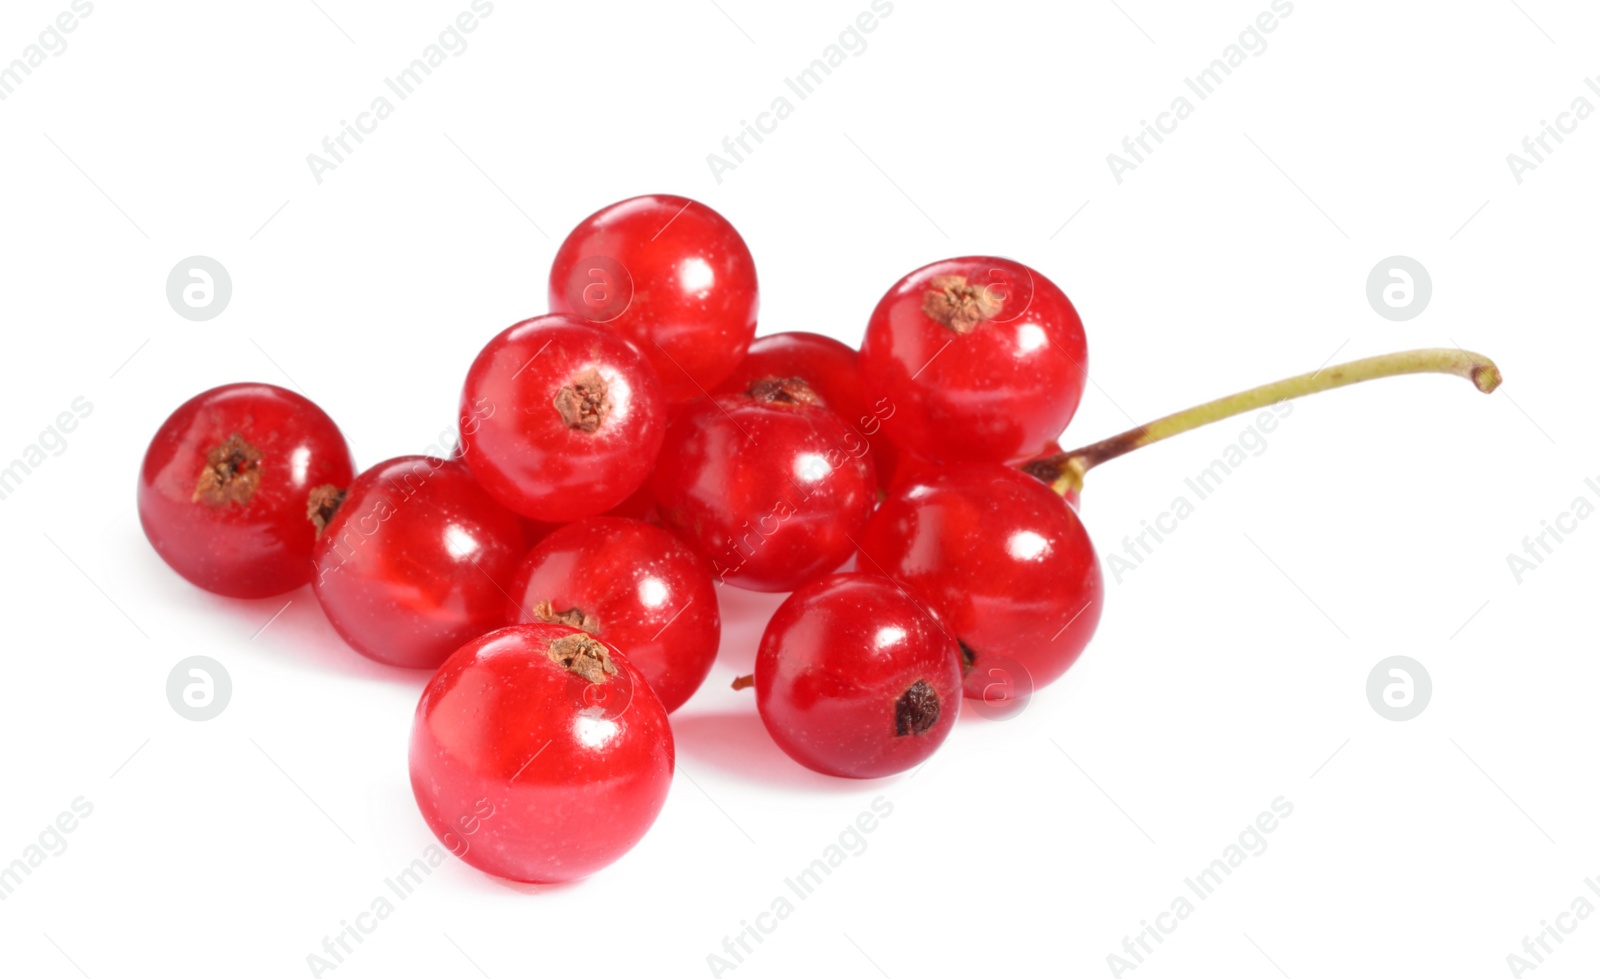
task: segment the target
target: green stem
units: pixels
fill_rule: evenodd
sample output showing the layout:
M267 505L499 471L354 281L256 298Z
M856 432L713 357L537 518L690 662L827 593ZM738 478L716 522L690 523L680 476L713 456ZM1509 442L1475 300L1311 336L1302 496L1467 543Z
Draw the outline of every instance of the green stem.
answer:
M1138 448L1234 416L1287 400L1384 377L1424 373L1450 374L1470 380L1481 392L1490 393L1502 382L1498 366L1481 354L1455 349L1436 348L1407 351L1362 359L1263 385L1181 411L1084 447L1037 460L1025 469L1061 493L1081 491L1085 473L1096 466Z

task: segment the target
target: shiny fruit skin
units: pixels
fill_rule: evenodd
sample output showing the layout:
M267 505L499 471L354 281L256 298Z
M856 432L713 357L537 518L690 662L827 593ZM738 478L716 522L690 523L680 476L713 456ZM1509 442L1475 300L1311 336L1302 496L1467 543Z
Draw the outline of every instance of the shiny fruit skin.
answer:
M555 529L526 555L510 593L517 603L520 621L541 621L541 614L560 614L620 651L650 685L668 713L678 708L702 685L716 658L722 630L717 596L707 563L668 530L634 519L602 515Z
M802 378L815 390L823 402L853 428L860 438L870 445L880 481L886 483L896 464L898 449L882 432L883 416L892 412L885 399L869 407L862 393L858 352L844 343L823 335L800 331L773 333L753 340L744 359L718 389L717 393L746 393L751 383L769 376Z
M311 491L327 485L339 490L349 486L355 468L341 430L320 408L300 395L270 384L242 383L213 388L185 402L159 427L144 456L138 491L138 510L145 535L166 563L191 583L217 594L241 599L276 596L306 584L312 576L311 554L317 532L308 514Z
M937 262L909 274L888 291L872 313L861 350L862 388L869 403L885 398L894 413L883 421L886 435L908 453L934 462L1003 461L1030 454L1065 430L1080 401L1087 378L1087 348L1082 322L1065 294L1041 274L1017 262L993 257L967 257ZM938 306L941 284L958 283L968 298L965 307L988 317L973 323L949 315L950 305Z
M760 296L754 262L743 239L728 221L706 205L675 195L648 195L617 202L584 219L561 243L550 272L549 299L551 312L572 314L611 328L637 345L657 370L669 402L683 402L712 391L738 364L755 332Z
M314 592L335 630L358 652L377 661L400 667L435 669L461 645L511 621L504 599L523 554L525 539L521 519L491 498L476 482L462 462L409 455L383 462L359 475L318 538L314 552Z
M659 519L648 479L644 485L626 500L607 511L604 515L640 520L659 526Z
M646 482L665 433L666 413L658 378L638 350L614 333L573 317L550 315L519 322L492 339L474 361L464 385L460 409L463 457L479 483L502 505L538 522L560 523L600 514L625 501ZM593 390L598 377L602 411L594 414L579 393Z
M971 659L964 683L967 697L993 697L996 683L1010 684L1021 698L1059 678L1079 656L1094 632L1103 604L1103 579L1092 543L1073 509L1046 485L1021 472L998 465L976 464L949 468L898 486L880 506L862 536L862 566L897 578L938 612Z
M823 774L857 778L881 777L914 768L931 756L953 729L960 707L962 687L960 652L952 635L898 584L883 575L851 573L821 578L794 592L774 613L760 643L754 675L758 707L764 724L778 745L796 761Z
M876 498L876 479L871 455L842 419L821 405L773 403L745 395L725 395L695 406L674 421L651 484L663 522L711 562L713 576L721 582L757 591L788 591L839 567L851 554Z
M714 393L746 394L751 383L768 376L803 378L825 404L848 422L855 424L865 410L860 384L857 352L845 344L830 337L807 332L793 331L770 334L751 341L744 358Z
M937 474L946 467L938 463L902 454L890 478L883 480L890 493L900 487ZM1030 463L1057 455L1062 451L1059 443L1052 441L1040 450L1020 459L1014 459L1007 463L1007 467L1022 470ZM1063 499L1075 510L1080 510L1080 492L1075 488L1068 487L1062 494Z
M668 794L674 767L674 745L666 714L642 677L613 650L610 659L619 672L595 684L548 658L551 641L584 634L560 624L513 625L478 638L454 653L427 684L415 713L409 751L410 780L422 815L436 836L467 863L491 875L522 882L555 883L584 877L616 861L639 841L655 820Z

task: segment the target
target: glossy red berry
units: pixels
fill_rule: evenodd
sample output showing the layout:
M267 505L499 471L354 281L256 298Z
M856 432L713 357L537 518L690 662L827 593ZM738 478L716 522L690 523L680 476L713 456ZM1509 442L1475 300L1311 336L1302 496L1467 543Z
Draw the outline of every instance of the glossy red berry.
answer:
M550 533L564 524L542 522L524 517L520 518L525 542L531 547Z
M882 504L862 536L862 567L881 571L899 580L931 605L958 639L967 667L965 694L992 702L1023 698L1060 677L1077 658L1094 632L1102 608L1103 584L1098 561L1089 537L1072 508L1044 484L1030 476L1002 466L977 464L950 468L897 487Z
M549 301L552 312L568 313L608 326L635 343L658 371L669 401L682 402L709 392L735 368L755 332L759 301L755 266L745 242L727 220L704 204L674 195L648 195L613 204L588 217L569 234L558 250L550 274Z
M752 386L752 394L722 396L695 406L674 421L651 485L663 521L710 561L717 581L761 591L787 591L839 567L850 556L875 500L876 482L870 451L843 420L820 404L806 384L769 378Z
M483 487L506 507L539 522L566 522L602 513L625 501L646 481L664 436L666 413L657 376L636 348L616 334L573 317L551 315L520 322L486 344L469 370L461 400L461 430L464 460Z
M648 479L645 484L626 500L607 511L605 515L640 520L654 524L659 524L659 516Z
M551 883L582 878L614 862L638 842L656 818L668 793L674 766L674 746L665 711L641 676L614 649L578 630L559 624L524 624L492 632L463 646L446 661L425 688L414 716L409 759L412 788L425 821L440 840L466 862L490 874L517 881Z
M331 496L317 518L324 526L313 551L316 573L312 586L331 624L353 648L372 659L395 666L434 669L463 644L512 621L505 600L526 546L521 519L498 504L475 482L463 463L414 455L388 460L360 474L342 498Z
M854 349L832 338L814 333L796 331L777 333L758 338L751 343L744 359L716 393L745 393L753 383L765 377L801 378L816 392L822 402L842 418L871 448L880 482L885 482L895 469L898 452L894 444L882 433L883 418L894 411L885 398L869 406L862 393L858 354Z
M312 575L311 555L316 533L310 514L314 491L345 489L352 479L354 466L342 432L322 410L299 394L268 384L242 383L210 389L180 406L158 429L144 457L138 493L139 516L148 540L169 566L198 587L229 597L258 598L281 594L306 584Z
M669 712L682 705L704 681L717 655L721 631L718 601L707 563L667 530L633 519L605 516L577 522L554 530L528 553L511 594L517 602L521 621L559 622L580 628L618 649L643 676Z
M861 353L862 388L871 403L885 398L893 413L884 419L885 434L910 453L936 462L985 461L1002 462L1030 454L1063 431L1078 406L1087 376L1087 349L1082 323L1067 296L1043 275L1015 261L988 257L967 257L938 262L911 273L889 290L871 315Z
M956 723L962 688L960 653L953 636L900 585L879 574L836 574L813 582L794 592L774 613L760 643L754 677L758 706L763 722L778 745L796 761L823 774L860 778L879 777L905 771L923 762L942 744Z
M801 377L824 403L852 425L866 411L861 391L856 350L839 341L819 334L793 331L772 334L757 338L751 342L743 359L715 393L746 394L751 384L766 377Z

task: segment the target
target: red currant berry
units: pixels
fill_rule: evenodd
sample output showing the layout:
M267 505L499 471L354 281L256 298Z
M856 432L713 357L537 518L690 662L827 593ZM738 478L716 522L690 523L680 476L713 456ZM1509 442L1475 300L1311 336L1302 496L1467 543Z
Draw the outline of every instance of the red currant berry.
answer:
M312 586L333 627L354 649L372 659L395 666L434 669L464 643L511 622L505 599L525 548L521 519L498 504L475 482L462 462L410 455L384 462L360 474L341 499L332 494L316 518L324 525L312 554L317 573Z
M180 406L159 428L143 458L137 506L146 536L166 563L191 583L214 593L236 598L259 598L281 594L306 584L312 575L311 554L317 531L310 517L314 494L342 490L350 484L354 469L348 447L338 427L320 408L296 393L268 384L242 383L210 389Z
M461 400L463 455L474 476L492 496L517 513L544 522L566 522L602 513L626 500L646 481L664 436L666 414L658 379L638 350L616 334L568 316L551 315L520 322L496 336L479 354L468 373Z
M891 492L896 488L938 474L947 466L922 458L901 454L891 477L882 481ZM1008 462L1008 466L1024 471L1030 471L1041 466L1046 466L1062 454L1060 444L1053 440L1044 446L1042 450ZM1063 494L1070 504L1077 508L1078 494L1075 490ZM1053 480L1046 468L1040 471L1038 478L1048 483Z
M659 373L669 401L684 402L713 389L738 363L755 332L758 308L758 288L754 263L744 241L728 221L704 204L670 194L637 197L608 206L581 222L561 244L550 273L549 301L552 312L573 314L597 323L605 323L636 344Z
M721 630L717 594L705 561L669 532L638 520L601 516L557 528L528 553L511 593L519 605L521 621L559 622L584 630L620 650L640 673L669 712L682 705L704 681L717 655Z
M862 779L903 772L923 762L943 743L955 724L962 692L961 656L953 637L896 582L877 574L836 574L813 582L794 592L774 613L760 643L754 676L758 707L764 724L778 745L797 762L825 774Z
M747 392L751 384L766 377L800 377L811 387L819 399L847 421L854 422L864 411L858 369L858 357L855 350L837 340L818 334L795 331L772 334L752 340L743 359L715 393L741 394Z
M607 511L605 515L640 520L654 524L659 524L659 518L654 498L651 492L650 484L647 480L644 485L626 500Z
M520 518L525 544L530 548L563 524L557 523L549 523L532 520L524 517Z
M663 521L710 561L716 580L757 591L788 591L839 566L848 559L875 500L876 480L870 452L844 421L820 404L808 386L794 379L766 378L752 386L750 395L723 395L694 407L674 422L651 484Z
M716 393L745 393L751 384L765 377L801 378L814 390L822 401L856 431L871 447L880 481L885 481L894 470L898 453L893 443L882 434L882 417L893 412L886 399L869 408L862 394L858 352L841 342L819 334L795 331L773 334L753 340L744 359Z
M861 352L863 388L869 400L885 399L894 411L884 419L884 433L909 453L938 462L981 461L1002 462L1029 454L1063 431L1078 406L1086 379L1087 351L1082 323L1067 296L1044 276L1022 264L1000 258L970 257L940 261L909 274L886 293L872 314Z
M463 646L444 663L425 688L414 717L409 756L411 785L425 821L445 846L472 866L496 876L523 882L552 883L580 879L614 862L638 842L657 817L667 795L674 767L674 745L666 713L641 676L613 649L583 632L558 624L524 624L492 632Z
M1050 488L1029 475L997 465L956 466L898 487L883 503L861 537L863 567L890 574L928 602L957 637L967 668L965 695L990 700L1022 697L1060 677L1075 661L1091 637L1102 611L1103 581L1094 548L1075 512Z

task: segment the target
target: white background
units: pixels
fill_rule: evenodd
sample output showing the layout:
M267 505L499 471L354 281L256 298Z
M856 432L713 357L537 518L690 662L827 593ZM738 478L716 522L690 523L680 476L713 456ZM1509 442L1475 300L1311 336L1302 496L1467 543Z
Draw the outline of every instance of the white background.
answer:
M172 408L201 389L243 379L298 386L340 421L363 466L437 442L476 348L510 322L545 311L545 274L559 237L598 206L652 190L688 194L723 212L746 237L761 271L763 332L807 328L855 342L879 294L910 269L947 256L996 252L1030 263L1069 292L1088 326L1094 382L1065 441L1079 444L1232 389L1376 352L1456 343L1495 356L1508 380L1493 397L1452 378L1397 379L1308 400L1135 571L1111 579L1099 633L1078 666L1008 722L965 715L946 747L916 775L860 784L812 775L773 748L731 677L748 669L771 598L725 590L723 656L707 685L674 719L681 768L658 824L633 853L593 879L563 887L508 886L451 859L330 974L354 976L694 975L879 795L894 813L729 976L1109 975L1111 955L1280 795L1295 807L1269 840L1135 970L1146 977L1505 976L1509 956L1600 876L1594 761L1598 520L1589 519L1519 584L1505 560L1597 482L1594 289L1600 120L1588 119L1519 185L1505 159L1600 75L1600 11L1575 1L1296 2L1261 51L1201 103L1183 85L1268 7L1268 0L954 4L899 0L853 56L719 184L705 161L868 7L868 2L497 3L468 43L318 185L305 161L467 6L469 1L96 4L68 41L0 105L0 293L5 301L0 463L19 455L79 395L94 412L1 506L6 616L0 703L0 864L16 858L80 795L94 811L0 906L0 972L20 976L292 976L432 841L407 787L405 743L422 676L374 665L340 645L306 589L280 600L227 602L185 585L147 547L134 514L135 473L149 437ZM1093 472L1082 511L1103 558L1158 514L1250 424L1241 418ZM179 319L163 294L168 271L189 255L213 256L232 272L232 304L208 324ZM209 723L180 719L163 693L171 666L194 653L217 657L233 676L233 702ZM1395 653L1416 657L1433 676L1433 702L1410 722L1383 720L1366 700L1367 673ZM1398 253L1432 272L1432 304L1408 323L1379 318L1364 293L1373 265ZM1119 185L1105 156L1184 93L1195 113ZM0 63L20 55L68 0L9 0L0 11ZM1537 971L1540 979L1592 974L1600 964L1599 916L1582 921Z

